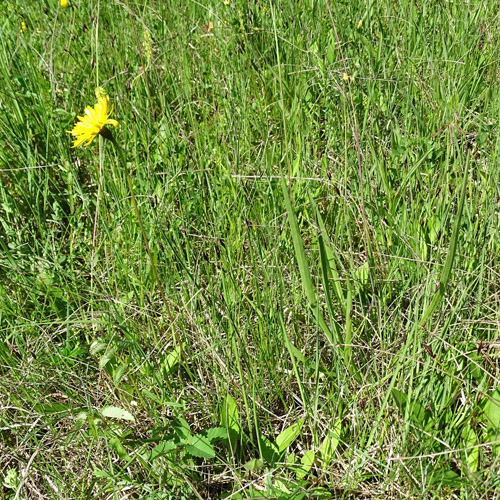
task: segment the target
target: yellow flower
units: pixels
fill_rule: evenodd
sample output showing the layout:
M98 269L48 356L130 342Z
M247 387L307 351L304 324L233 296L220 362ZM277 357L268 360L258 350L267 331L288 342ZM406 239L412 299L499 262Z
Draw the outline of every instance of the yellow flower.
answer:
M18 34L21 34L26 31L27 28L25 22L23 22L25 21L21 22L20 28L18 32L20 33Z
M62 8L66 8L68 5L68 1L66 0L60 0L60 5Z
M109 131L106 127L109 123L115 127L119 126L117 121L109 118L113 110L113 107L110 108L109 97L101 94L97 96L98 101L93 108L89 106L86 107L84 116L78 116L78 121L69 133L74 136L73 147L78 147L82 145L86 146L90 144L97 135L109 135Z

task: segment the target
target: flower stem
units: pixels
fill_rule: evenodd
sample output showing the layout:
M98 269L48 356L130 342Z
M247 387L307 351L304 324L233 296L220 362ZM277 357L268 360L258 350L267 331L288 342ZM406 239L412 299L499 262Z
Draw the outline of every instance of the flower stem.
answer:
M172 327L174 323L170 308L165 295L164 289L160 281L154 261L150 249L149 244L142 220L136 198L134 193L132 176L128 169L126 159L123 151L110 132L104 127L102 135L111 141L119 157L120 161L124 166L126 171L127 180L130 192L132 202L141 231L145 246L151 265L155 279L169 319ZM180 337L177 331L173 327L173 335L174 341L178 346L180 358L184 361L184 367L193 381L194 376L189 367L189 364L186 358Z
M132 176L128 169L124 153L120 146L111 134L107 134L104 136L111 141L119 157L125 168L126 172L127 180L132 202L137 219L142 235L144 243L150 262L154 277L156 281L161 297L166 308L168 316L172 319L170 309L168 304L163 286L159 278L154 260L150 249L148 240L140 213L138 204L134 193Z

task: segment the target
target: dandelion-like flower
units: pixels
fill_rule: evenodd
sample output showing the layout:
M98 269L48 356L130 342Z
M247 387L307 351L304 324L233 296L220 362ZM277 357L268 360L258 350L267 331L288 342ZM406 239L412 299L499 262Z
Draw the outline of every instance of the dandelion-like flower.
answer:
M62 8L66 8L68 5L68 1L66 0L60 0L60 5Z
M109 124L118 127L119 125L117 121L109 118L113 110L112 105L110 108L109 98L103 89L97 89L96 93L98 101L93 108L89 106L86 107L84 116L78 116L78 121L72 130L68 132L75 138L73 142L73 147L86 146L90 144L96 136L100 134L109 138L110 132L105 126Z

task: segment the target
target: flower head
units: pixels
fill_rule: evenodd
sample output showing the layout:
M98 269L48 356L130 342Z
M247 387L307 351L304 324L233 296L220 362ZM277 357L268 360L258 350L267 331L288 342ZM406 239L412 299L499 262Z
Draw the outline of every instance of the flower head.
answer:
M60 0L60 5L62 8L66 8L68 5L68 1L66 0Z
M343 81L347 83L347 82L355 80L353 75L348 75L348 74L344 72L342 77Z
M99 89L99 92L96 91L98 101L93 108L89 106L86 107L84 116L78 116L78 121L72 130L68 132L75 138L73 142L73 147L78 147L82 145L88 146L97 135L109 134L109 130L105 126L110 124L117 128L119 125L117 121L109 118L113 110L112 105L110 108L109 98L106 93Z

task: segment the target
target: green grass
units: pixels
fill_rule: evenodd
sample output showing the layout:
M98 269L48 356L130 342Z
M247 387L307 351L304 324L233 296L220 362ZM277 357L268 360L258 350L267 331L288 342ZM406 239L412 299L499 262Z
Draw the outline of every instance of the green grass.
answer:
M494 498L500 483L500 396L496 342L499 322L499 211L500 21L497 2L378 1L198 2L72 0L65 10L54 0L2 3L0 20L0 498L108 499L313 498ZM87 148L72 149L69 131L86 106L95 104L94 88L105 86L121 127L112 133L126 153L126 166L102 137ZM151 254L149 259L128 183L129 171ZM163 300L150 260L154 262L167 302Z

